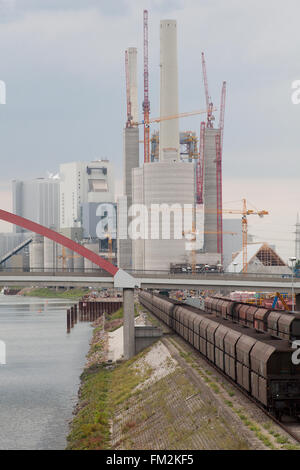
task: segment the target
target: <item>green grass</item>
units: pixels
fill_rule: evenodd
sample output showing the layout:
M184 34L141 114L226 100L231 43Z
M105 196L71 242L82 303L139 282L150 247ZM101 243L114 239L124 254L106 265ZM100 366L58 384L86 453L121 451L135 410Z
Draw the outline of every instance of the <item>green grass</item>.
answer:
M52 289L46 288L36 288L36 289L29 290L31 291L25 293L24 296L32 297L49 298L56 298L65 299L76 300L80 299L83 295L85 295L90 292L89 291L88 289L76 289L62 290L56 291Z
M76 415L72 422L68 440L67 450L102 450L110 448L110 420L115 410L124 402L134 396L138 395L139 391L135 391L135 387L150 376L152 369L146 367L142 371L132 365L137 359L147 352L147 349L129 361L124 362L108 370L104 364L100 364L93 365L84 371L81 377L81 386L80 397ZM88 356L103 349L104 343L102 339L91 346ZM107 324L115 322L123 316L123 308L108 317ZM135 422L132 420L125 424L127 431L135 427ZM95 335L102 327L101 325L94 330Z
M67 449L74 450L81 450L104 449L108 447L110 435L109 428L109 419L110 415L108 403L111 378L111 372L100 366L93 366L83 373L81 378L83 385L81 390L80 403L80 409L72 423L71 431L68 437L68 444Z

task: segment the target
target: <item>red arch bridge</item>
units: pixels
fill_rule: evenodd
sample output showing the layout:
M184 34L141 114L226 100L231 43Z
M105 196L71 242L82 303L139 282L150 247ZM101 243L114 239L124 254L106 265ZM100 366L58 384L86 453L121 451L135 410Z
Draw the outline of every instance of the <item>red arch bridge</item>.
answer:
M113 277L114 287L123 289L124 328L123 329L124 333L123 337L124 341L124 356L126 359L131 357L135 354L134 331L134 288L139 286L139 281L126 272L85 247L66 237L48 228L22 217L0 209L0 220L2 220L47 238L60 245L67 248L90 261L101 268Z

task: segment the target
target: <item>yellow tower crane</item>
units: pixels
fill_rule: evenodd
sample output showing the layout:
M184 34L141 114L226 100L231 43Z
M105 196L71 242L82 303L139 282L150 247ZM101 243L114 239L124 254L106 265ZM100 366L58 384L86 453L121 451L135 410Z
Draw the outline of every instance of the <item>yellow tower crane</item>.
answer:
M243 204L241 210L227 209L223 209L221 213L236 214L242 214L242 241L243 263L243 273L246 273L248 264L247 259L247 249L248 227L248 223L247 216L252 215L257 215L260 217L262 217L269 214L269 212L265 210L253 210L247 208L247 203L245 198L241 199Z

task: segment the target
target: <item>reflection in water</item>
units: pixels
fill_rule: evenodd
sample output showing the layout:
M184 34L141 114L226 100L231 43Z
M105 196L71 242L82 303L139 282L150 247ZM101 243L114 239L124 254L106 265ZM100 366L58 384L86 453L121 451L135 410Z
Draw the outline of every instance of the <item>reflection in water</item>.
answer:
M72 412L77 400L77 393L79 385L79 378L83 368L92 330L88 323L79 323L69 336L66 332L66 308L71 303L48 299L44 301L40 299L21 298L17 296L0 296L0 339L6 342L6 365L0 365L0 449L63 449L66 445L66 436L68 432L68 424L72 418Z

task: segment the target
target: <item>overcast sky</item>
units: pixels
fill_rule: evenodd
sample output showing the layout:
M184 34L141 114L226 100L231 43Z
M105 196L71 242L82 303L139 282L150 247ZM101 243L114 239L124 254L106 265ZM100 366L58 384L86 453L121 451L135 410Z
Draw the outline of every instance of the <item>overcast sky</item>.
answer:
M46 171L57 172L59 163L77 160L87 160L104 157L114 161L117 181L121 182L122 144L122 130L125 120L125 91L124 50L132 45L139 48L140 111L142 100L142 25L143 8L149 8L149 47L151 115L159 116L159 20L165 18L178 19L179 65L179 100L181 112L204 108L204 93L201 72L201 52L205 50L210 90L215 105L219 106L222 80L226 80L228 90L226 107L223 164L224 206L238 208L242 203L231 203L246 196L256 207L270 210L270 216L258 221L255 216L249 219L250 231L259 237L276 244L280 254L286 258L294 254L294 226L297 211L300 207L300 188L298 176L300 172L299 143L300 106L291 103L291 83L300 78L300 36L299 29L300 5L297 0L280 1L276 0L148 0L0 0L0 79L5 81L7 88L7 105L0 105L1 208L10 208L9 183L11 179L44 176ZM181 120L180 128L199 131L200 116Z

